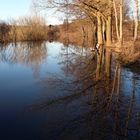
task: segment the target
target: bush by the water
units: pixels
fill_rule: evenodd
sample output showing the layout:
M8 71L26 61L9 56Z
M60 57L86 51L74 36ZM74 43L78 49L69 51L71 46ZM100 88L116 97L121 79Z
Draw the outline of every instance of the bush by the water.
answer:
M10 26L7 24L3 22L4 23L0 23L0 42L3 43L8 41L9 39Z
M47 36L47 27L44 19L39 17L23 17L16 21L12 21L11 26L10 39L13 41L36 41L45 40Z

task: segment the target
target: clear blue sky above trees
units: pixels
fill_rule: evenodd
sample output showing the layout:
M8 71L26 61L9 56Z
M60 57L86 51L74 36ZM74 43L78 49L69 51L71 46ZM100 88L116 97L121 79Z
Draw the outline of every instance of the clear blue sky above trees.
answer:
M24 16L27 16L31 14L31 6L32 0L0 0L0 20L2 20L6 21L12 18L16 19L16 18ZM53 16L53 12L51 11L49 11L49 13L43 16L47 17L46 18L46 22L47 20L48 24L59 24L60 22L55 14ZM33 10L32 13L33 15Z
M0 0L0 19L3 20L7 20L9 18L16 18L20 16L23 16L28 15L31 3L31 0Z

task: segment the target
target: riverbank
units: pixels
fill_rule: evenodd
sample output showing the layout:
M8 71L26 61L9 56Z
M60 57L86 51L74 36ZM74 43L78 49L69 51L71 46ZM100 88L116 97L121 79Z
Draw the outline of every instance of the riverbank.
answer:
M131 41L124 41L122 45L121 45L118 43L114 43L112 47L111 46L111 50L117 54L117 58L121 63L122 65L127 66L125 65L130 65L137 62L138 60L139 62L140 56L140 41L135 42Z

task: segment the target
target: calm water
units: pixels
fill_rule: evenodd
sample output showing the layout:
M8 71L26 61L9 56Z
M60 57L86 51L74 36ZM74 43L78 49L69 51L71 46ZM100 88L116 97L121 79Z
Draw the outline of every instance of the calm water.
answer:
M43 43L18 43L16 46L11 44L7 46L0 46L0 139L3 140L77 140L125 140L129 139L140 140L140 70L139 68L140 64L127 68L120 65L116 60L116 56L109 51L103 49L96 53L92 52L88 49L71 45L65 45L56 42L50 43L47 42Z

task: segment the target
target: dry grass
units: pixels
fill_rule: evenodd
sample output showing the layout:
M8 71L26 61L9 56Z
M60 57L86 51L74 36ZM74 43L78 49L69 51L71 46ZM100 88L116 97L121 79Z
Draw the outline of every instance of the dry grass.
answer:
M140 41L138 41L135 43L132 41L125 41L123 44L123 46L119 45L119 43L116 43L114 48L112 50L117 53L118 59L122 64L123 65L129 65L134 63L140 59Z
M73 21L75 22L71 23L66 27L65 25L61 25L59 26L60 32L59 37L59 41L62 42L68 41L69 43L78 45L79 46L83 46L83 45L87 47L88 47L92 45L94 40L93 38L93 34L94 30L93 32L94 29L90 21L86 20L79 20L77 21Z
M44 20L42 18L38 17L23 17L18 20L13 22L14 23L11 23L10 40L14 42L17 41L38 41L45 40L47 36L47 26L45 24Z

